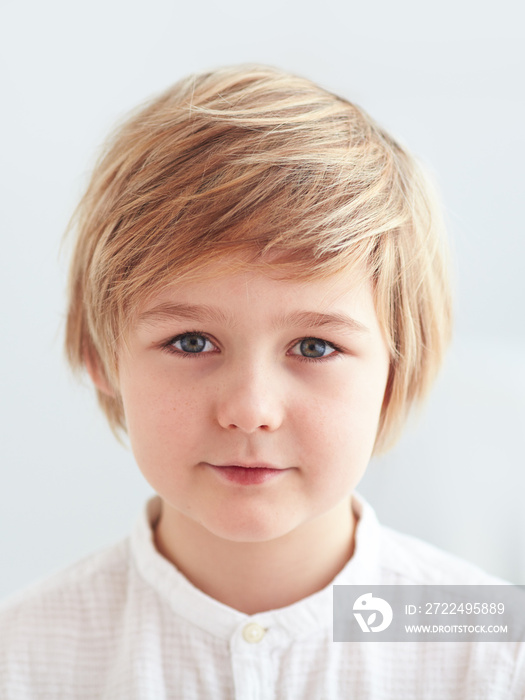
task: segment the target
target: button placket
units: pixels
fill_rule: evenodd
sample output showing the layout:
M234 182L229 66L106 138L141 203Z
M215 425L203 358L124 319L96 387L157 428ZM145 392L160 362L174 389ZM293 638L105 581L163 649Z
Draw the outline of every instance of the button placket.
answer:
M274 700L275 695L276 671L272 653L276 641L275 636L276 631L271 625L265 624L255 617L247 620L238 626L231 639L231 658L235 692L235 700Z

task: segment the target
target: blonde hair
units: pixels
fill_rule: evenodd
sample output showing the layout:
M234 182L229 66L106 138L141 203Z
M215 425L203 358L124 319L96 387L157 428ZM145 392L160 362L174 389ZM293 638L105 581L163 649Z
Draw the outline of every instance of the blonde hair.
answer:
M364 263L373 284L377 312L390 348L391 366L376 441L376 453L393 444L413 403L424 397L441 363L451 330L451 304L440 212L431 185L414 158L357 106L302 78L266 66L252 65L225 68L188 77L134 112L110 137L69 227L77 229L70 271L66 342L67 356L74 369L84 367L87 357L116 389L114 397L98 390L98 398L113 430L126 427L117 382L119 344L141 303L174 280L197 275L212 260L247 252L252 263L278 267L292 278L320 278Z

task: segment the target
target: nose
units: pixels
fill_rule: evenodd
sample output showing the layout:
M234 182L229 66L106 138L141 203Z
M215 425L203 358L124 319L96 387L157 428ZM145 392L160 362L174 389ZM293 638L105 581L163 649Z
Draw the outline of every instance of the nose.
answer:
M284 410L283 398L279 378L261 366L255 366L244 368L232 366L223 378L220 388L216 411L218 424L223 428L230 430L239 430L247 434L263 431L271 432L277 430L283 422Z

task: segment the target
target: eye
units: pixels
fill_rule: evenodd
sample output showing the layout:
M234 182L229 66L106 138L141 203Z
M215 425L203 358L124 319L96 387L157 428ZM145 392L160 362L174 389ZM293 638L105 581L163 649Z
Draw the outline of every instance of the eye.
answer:
M297 355L302 355L302 357L310 359L320 359L331 355L337 351L335 347L326 341L316 338L304 338L295 345L292 349L292 354Z
M186 333L176 337L169 342L169 347L176 351L187 354L200 354L212 351L216 348L211 341L203 335L198 333Z

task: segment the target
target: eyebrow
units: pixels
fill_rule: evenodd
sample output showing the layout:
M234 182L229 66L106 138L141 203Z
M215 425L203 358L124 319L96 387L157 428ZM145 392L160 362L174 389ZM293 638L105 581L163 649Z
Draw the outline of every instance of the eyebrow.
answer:
M205 305L195 305L184 303L161 303L139 315L138 321L139 325L175 319L184 319L202 322L217 322L232 327L236 325L233 316L216 307ZM368 333L369 329L364 324L345 314L338 312L327 313L308 311L295 311L277 317L273 324L276 329L298 326L306 326L310 328L319 328L357 333Z
M138 321L139 325L155 322L160 322L176 318L200 321L208 321L219 322L228 325L233 325L233 318L218 308L206 305L195 305L183 303L161 303L146 311L139 315Z
M368 333L369 329L365 325L353 318L345 314L338 312L327 313L304 311L296 311L276 318L276 327L280 328L288 326L307 326L313 328L326 328L334 330L350 331L354 333Z

